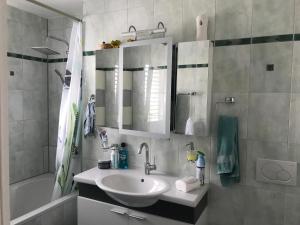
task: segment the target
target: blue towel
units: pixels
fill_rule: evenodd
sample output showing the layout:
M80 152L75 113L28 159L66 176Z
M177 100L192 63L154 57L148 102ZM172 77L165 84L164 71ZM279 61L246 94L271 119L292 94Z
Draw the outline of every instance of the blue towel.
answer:
M85 113L84 130L84 136L93 135L95 135L95 118L96 114L95 109L95 99L91 97L87 105L86 111Z
M220 176L220 179L223 186L228 186L231 184L240 182L240 171L239 160L238 125L238 120L236 117L220 116L218 124L217 157L217 172Z

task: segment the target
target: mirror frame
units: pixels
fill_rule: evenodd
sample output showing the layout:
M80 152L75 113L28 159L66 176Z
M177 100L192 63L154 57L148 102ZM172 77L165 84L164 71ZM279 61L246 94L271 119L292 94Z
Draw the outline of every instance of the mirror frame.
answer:
M120 46L119 55L119 113L119 133L121 134L139 136L143 137L158 138L166 139L170 138L170 129L171 107L171 93L172 71L172 50L173 42L171 37L162 38L145 40L144 40L125 43ZM166 106L165 125L166 128L164 133L158 133L142 131L123 129L123 64L124 64L123 60L124 48L143 46L151 45L152 44L167 44L167 68L168 68L167 72L166 93L165 99L166 103L165 108Z

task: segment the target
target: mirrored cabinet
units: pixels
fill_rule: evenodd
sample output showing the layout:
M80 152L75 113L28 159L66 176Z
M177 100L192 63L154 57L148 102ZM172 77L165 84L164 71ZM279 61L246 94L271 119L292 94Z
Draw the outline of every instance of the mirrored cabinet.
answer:
M172 57L172 40L169 38L156 39L125 43L120 48L120 100L119 105L120 127L120 133L141 136L153 137L168 138L170 134L170 118L171 96Z
M114 128L118 128L118 103L119 93L118 95L119 87L118 89L119 81L119 49L105 49L96 51L96 109L96 126Z
M119 133L139 136L163 138L169 138L171 131L177 133L187 135L205 136L209 135L210 127L211 96L212 82L212 67L213 47L211 41L202 41L178 43L176 52L173 52L172 38L161 38L157 39L129 42L121 45L119 49L106 49L96 51L96 125L102 127L107 127L119 129Z
M175 121L175 132L180 134L202 136L208 136L210 129L211 94L212 90L212 68L213 46L211 41L197 41L193 42L188 42L178 43L177 67L176 92L175 115L174 119Z

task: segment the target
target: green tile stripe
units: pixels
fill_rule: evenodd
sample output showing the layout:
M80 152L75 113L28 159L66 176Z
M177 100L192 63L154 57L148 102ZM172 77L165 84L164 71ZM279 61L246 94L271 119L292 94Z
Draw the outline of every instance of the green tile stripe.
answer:
M7 52L7 56L10 57L22 59L31 60L31 61L44 62L45 62L46 64L47 60L48 59L44 58L37 57L26 55L15 53Z
M84 51L83 54L83 56L92 56L96 54L96 51Z
M67 58L57 58L55 59L48 59L47 62L50 63L56 63L67 62Z
M280 35L272 36L256 37L252 38L252 42L253 44L266 43L278 42L293 41L294 37L294 35L292 34L288 34L286 35Z
M132 71L130 72L139 71L144 71L145 69L145 67L139 67L137 68L124 68L123 71ZM152 70L160 70L167 69L167 66L157 66L155 67L150 67L147 69Z
M215 47L224 46L241 45L246 45L251 43L251 38L243 38L239 39L235 39L221 40L216 40L214 41L214 45Z
M176 67L180 69L191 68L207 68L208 66L208 64L189 64L185 65L179 65Z
M26 55L16 53L8 52L7 51L7 56L9 57L22 59L34 61L48 63L54 63L67 62L67 58L62 58L50 59L38 57Z
M294 37L295 42L296 41L300 41L300 34L295 34Z
M218 40L213 41L215 47L229 46L236 45L242 45L255 44L268 43L279 42L294 41L292 40L299 41L300 39L300 34L285 34L283 35L263 36L262 37L242 38L238 39Z
M102 67L104 68L101 67L100 68L96 68L96 70L105 71L115 71L116 68L112 67L110 68L106 68Z

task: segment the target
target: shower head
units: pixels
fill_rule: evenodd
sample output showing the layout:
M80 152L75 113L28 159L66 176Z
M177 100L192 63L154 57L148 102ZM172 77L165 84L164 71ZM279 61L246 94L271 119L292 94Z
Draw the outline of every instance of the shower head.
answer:
M32 49L39 52L40 53L44 54L48 56L49 55L59 55L60 53L45 46L41 46L39 47L32 47Z
M66 82L65 81L63 76L61 72L56 69L54 70L57 75L61 80L62 83Z

